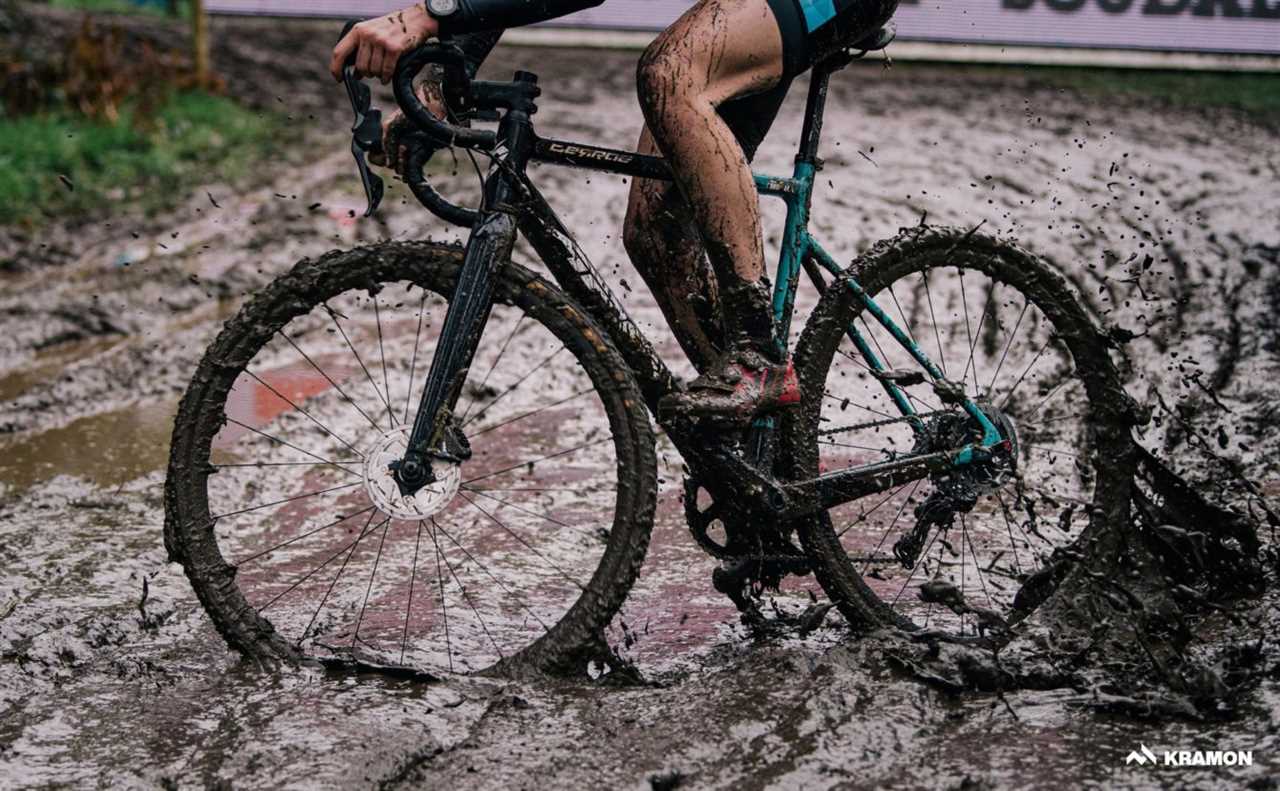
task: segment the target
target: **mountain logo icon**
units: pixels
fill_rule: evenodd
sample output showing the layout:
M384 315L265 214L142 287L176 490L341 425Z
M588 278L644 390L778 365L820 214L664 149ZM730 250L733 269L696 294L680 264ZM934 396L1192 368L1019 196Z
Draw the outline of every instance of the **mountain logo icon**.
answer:
M1157 764L1157 756L1148 748L1144 745L1140 745L1139 750L1131 751L1126 757L1125 761L1126 765L1136 763L1140 766L1144 766L1148 764Z

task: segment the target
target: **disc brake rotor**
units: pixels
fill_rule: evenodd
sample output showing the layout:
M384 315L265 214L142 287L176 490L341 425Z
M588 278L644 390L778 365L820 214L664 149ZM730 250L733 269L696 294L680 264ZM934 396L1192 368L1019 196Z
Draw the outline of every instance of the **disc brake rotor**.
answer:
M461 466L438 459L432 459L432 470L437 479L411 495L402 495L391 465L404 457L413 426L405 425L382 434L366 456L363 474L366 490L373 503L382 513L393 518L409 521L426 519L444 510L456 496L461 484Z

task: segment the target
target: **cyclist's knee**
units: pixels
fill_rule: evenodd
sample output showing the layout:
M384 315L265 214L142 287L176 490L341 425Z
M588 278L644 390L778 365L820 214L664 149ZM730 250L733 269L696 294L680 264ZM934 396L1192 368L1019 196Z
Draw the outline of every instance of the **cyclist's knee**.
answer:
M691 73L689 53L681 50L689 45L676 40L664 33L646 49L637 65L637 94L647 116L654 112L658 112L683 98L690 98L698 92L699 86Z

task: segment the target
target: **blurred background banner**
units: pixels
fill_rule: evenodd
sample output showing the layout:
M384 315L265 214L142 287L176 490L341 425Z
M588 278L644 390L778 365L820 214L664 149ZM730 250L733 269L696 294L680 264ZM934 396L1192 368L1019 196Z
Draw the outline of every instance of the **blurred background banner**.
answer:
M902 0L896 19L901 39L909 41L1147 50L1185 52L1280 54L1280 0ZM556 26L622 30L660 30L692 4L689 0L616 0L550 23ZM207 0L208 10L213 13L332 17L369 17L407 5L400 0Z

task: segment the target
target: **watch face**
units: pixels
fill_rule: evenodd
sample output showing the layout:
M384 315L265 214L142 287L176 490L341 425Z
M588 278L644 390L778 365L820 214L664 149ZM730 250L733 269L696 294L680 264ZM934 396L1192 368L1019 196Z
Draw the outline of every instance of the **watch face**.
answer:
M446 16L452 14L458 10L458 0L429 0L428 7L432 14L438 16Z

